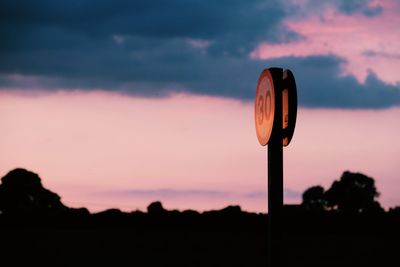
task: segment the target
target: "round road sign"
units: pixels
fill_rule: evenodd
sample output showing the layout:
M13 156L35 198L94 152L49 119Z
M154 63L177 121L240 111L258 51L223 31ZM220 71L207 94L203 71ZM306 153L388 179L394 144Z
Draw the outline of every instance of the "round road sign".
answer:
M268 69L264 69L259 78L256 91L255 104L255 121L257 137L261 145L265 146L268 142L270 138L272 131L274 122L275 112L275 92L273 80L271 73Z

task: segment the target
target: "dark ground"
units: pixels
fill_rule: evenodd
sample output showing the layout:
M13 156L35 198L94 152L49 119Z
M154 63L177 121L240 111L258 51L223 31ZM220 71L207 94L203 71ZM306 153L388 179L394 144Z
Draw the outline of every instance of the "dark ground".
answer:
M115 211L110 211L92 215L78 214L63 217L24 217L8 218L0 217L0 236L1 266L94 266L98 265L113 266L267 266L266 239L267 219L265 215L252 214L240 212L237 208L232 207L222 211L199 214L195 212L166 212L151 214L137 212L128 214ZM378 217L358 216L346 217L333 214L319 215L297 215L286 215L284 226L284 266L388 266L387 263L393 262L390 266L397 266L393 261L398 258L400 236L399 225L400 219L386 213Z

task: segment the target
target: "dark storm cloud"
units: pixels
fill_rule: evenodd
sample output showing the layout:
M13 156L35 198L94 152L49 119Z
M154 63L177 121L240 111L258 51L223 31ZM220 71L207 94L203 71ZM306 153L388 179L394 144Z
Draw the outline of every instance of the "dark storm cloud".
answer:
M372 6L371 4L372 0L354 0L350 1L346 0L342 0L340 1L339 2L339 10L346 14L351 14L359 12L363 13L366 16L368 16L372 17L378 15L382 13L383 9L382 7L378 5Z
M292 70L295 74L299 97L300 105L311 107L319 107L362 108L382 108L400 105L400 86L388 84L382 81L371 71L369 73L365 82L361 84L352 76L342 76L341 71L341 65L345 62L341 59L333 56L313 56L315 57L295 58L283 58L268 62L271 64L275 64Z
M340 77L340 65L343 61L333 56L319 56L304 58L283 58L266 61L249 59L248 54L260 41L267 41L271 43L290 42L303 37L287 29L282 22L288 16L286 7L282 6L278 0L270 1L223 0L219 1L182 0L160 1L122 1L117 3L110 1L4 1L0 3L0 84L2 88L69 89L96 89L113 90L129 94L153 96L167 95L171 90L230 97L246 100L252 100L259 73L264 67L273 65L292 69L297 79L300 105L314 107L381 108L400 104L399 87L385 84L371 72L365 84L359 84L352 76ZM357 7L346 7L348 11L364 9Z
M296 38L296 34L289 31L285 32L279 31L280 22L285 15L285 11L278 0L265 1L223 0L216 1L186 0L165 1L161 0L149 1L103 1L99 0L87 1L74 0L68 1L9 1L0 5L0 20L2 27L2 32L7 38L1 47L10 49L43 47L59 49L73 46L80 48L79 40L68 40L68 33L74 37L88 37L96 41L103 41L112 35L125 35L160 40L177 38L187 38L207 40L212 40L211 48L225 52L243 54L253 48L260 40L267 40L273 42Z
M273 42L287 42L301 37L283 27L281 22L285 15L284 9L277 0L271 1L258 0L250 2L243 0L203 1L198 0L152 1L121 1L117 4L112 1L96 1L73 1L57 2L53 1L5 2L0 3L0 29L3 42L0 42L0 71L5 81L9 75L18 74L35 76L40 80L52 79L60 81L60 87L70 87L89 88L96 87L137 92L141 93L142 88L146 88L145 94L154 94L146 91L155 84L159 88L187 84L188 79L195 84L197 77L205 78L201 75L186 71L192 68L202 71L199 67L213 63L209 59L224 58L245 58L252 49L262 40ZM19 81L11 80L6 85L17 85Z

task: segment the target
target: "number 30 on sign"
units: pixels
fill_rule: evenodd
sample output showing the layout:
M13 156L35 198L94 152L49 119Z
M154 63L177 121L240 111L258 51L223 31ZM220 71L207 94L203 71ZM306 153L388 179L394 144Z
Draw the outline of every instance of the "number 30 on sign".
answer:
M297 114L297 92L294 77L291 71L274 68L272 69L264 69L260 75L257 86L255 101L255 121L257 137L260 144L264 146L267 145L272 135L278 134L282 139L282 145L287 146L291 141L294 131ZM275 117L277 112L281 112L282 116L282 125L281 129L275 129L274 126ZM276 105L275 100L278 99L282 101L282 105ZM276 110L276 106L281 106L283 110ZM280 94L281 97L277 97L276 94ZM273 70L275 75L270 72ZM279 78L277 81L277 72Z

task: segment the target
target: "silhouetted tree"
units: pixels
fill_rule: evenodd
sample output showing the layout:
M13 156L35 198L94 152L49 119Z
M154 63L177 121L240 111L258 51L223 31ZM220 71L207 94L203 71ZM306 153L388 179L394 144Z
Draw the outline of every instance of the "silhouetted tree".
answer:
M40 213L43 214L64 212L69 209L60 201L60 197L56 194L44 188L41 183L41 180L37 174L23 169L19 168L11 171L1 179L2 183L0 186L0 212L6 214L36 214Z
M325 198L325 191L323 187L321 186L314 186L309 188L303 193L302 198L302 205L307 211L318 212L323 211L325 210L327 206L327 202Z
M147 208L148 213L154 215L158 215L165 214L166 212L166 211L162 205L163 204L159 201L158 201L151 203Z
M375 200L379 195L375 186L374 179L363 174L346 171L342 175L339 181L334 181L332 185L325 193L325 198L329 207L343 213L382 212L383 210L379 203Z

